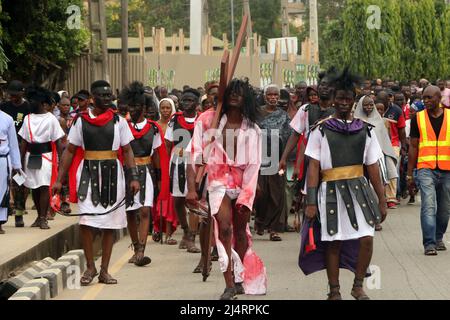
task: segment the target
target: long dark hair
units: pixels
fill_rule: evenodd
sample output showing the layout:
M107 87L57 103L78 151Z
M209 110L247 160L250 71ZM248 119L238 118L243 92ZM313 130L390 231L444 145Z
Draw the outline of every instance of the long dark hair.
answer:
M259 113L259 108L256 102L254 89L250 85L247 79L241 80L243 79L234 78L229 84L226 89L224 93L224 101L222 111L222 115L226 114L228 110L229 97L234 93L243 94L244 101L241 110L243 116L249 123L252 128L258 119Z

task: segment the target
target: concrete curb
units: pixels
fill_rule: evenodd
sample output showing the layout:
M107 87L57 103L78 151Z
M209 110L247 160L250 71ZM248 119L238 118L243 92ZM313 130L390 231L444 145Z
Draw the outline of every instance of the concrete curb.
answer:
M72 283L74 280L79 282L79 278L86 269L86 260L83 250L80 249L76 250L72 250L63 255L56 261L52 258L48 257L40 261L33 262L30 267L20 274L10 279L2 287L3 297L9 298L9 300L47 300L55 297L68 287L77 287L80 283ZM124 230L118 230L115 236L115 242L119 241L123 237L128 234L126 229Z
M12 296L9 300L46 300L50 298L50 285L48 280L44 278L40 279L34 279L29 281Z

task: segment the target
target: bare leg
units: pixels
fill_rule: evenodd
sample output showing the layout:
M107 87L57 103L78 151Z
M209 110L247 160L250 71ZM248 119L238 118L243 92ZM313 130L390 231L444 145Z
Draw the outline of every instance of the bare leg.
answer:
M355 280L354 285L352 289L352 295L357 299L365 296L367 297L364 291L362 286L366 273L368 267L369 267L372 256L373 250L373 237L364 237L360 239L360 246L356 271L355 276Z
M238 254L242 262L244 261L244 258L248 248L248 240L246 230L247 225L251 212L250 210L245 211L245 214L239 214L233 209L233 228L235 240L235 250Z
M46 218L49 207L49 187L47 186L43 186L38 189L40 189L40 193L39 195L40 199L39 203L40 209L40 217L42 218Z
M79 226L81 241L82 241L82 245L86 259L87 267L88 270L93 271L95 270L94 254L93 249L93 233L91 227L85 225L81 225Z
M130 234L130 238L131 238L133 244L137 243L138 241L138 232L137 221L136 217L138 213L138 210L133 210L135 211L127 211L127 218L128 230Z
M108 269L112 252L113 245L114 239L113 230L109 229L102 229L102 255L101 272L108 274Z
M142 207L140 210L140 218L139 233L139 237L140 243L145 245L147 242L149 226L150 226L150 214L151 208L149 207Z
M234 282L231 269L232 265L231 256L231 250L232 242L231 244L232 234L232 206L230 198L226 194L222 201L222 203L216 216L219 226L219 238L225 248L229 261L227 270L223 273L227 289L228 288L234 288Z
M184 234L183 238L187 238L189 234L189 226L187 220L187 215L185 205L185 198L175 197L174 198L174 205L176 213L182 229L183 229Z
M326 251L326 258L327 274L330 287L330 293L333 294L329 296L329 298L336 297L340 297L339 289L339 265L340 259L341 241L332 241L334 242L329 242Z
M31 190L33 202L34 202L37 211L38 217L42 216L40 214L40 192L39 188L37 189L33 189Z

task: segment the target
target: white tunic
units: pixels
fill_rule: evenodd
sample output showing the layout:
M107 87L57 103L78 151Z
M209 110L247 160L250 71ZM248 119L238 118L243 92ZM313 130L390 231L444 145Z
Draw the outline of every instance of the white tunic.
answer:
M332 236L329 235L327 230L326 207L326 182L322 182L319 188L319 197L318 206L320 214L322 241L331 241L357 239L367 236L374 236L374 228L369 225L366 221L360 206L356 200L355 196L351 193L359 230L355 230L352 226L349 219L345 204L340 194L338 189L336 189L337 193L338 219L338 232ZM309 141L305 153L308 156L316 160L320 161L321 170L332 169L332 163L330 151L326 135L322 136L321 130L315 129L310 134ZM367 134L364 155L364 164L368 166L376 163L382 155L382 151L375 134L372 134L370 138Z
M126 228L127 224L125 206L121 206L120 208L108 214L100 216L84 216L80 217L80 224L102 229L119 229ZM91 199L91 187L89 183L86 200L82 201L78 200L78 205L80 213L103 213L109 210L125 198L125 181L123 168L119 160L116 160L118 172L117 179L117 202L114 204L109 206L105 209L101 204L94 206ZM128 145L134 138L126 120L119 116L119 120L114 127L114 137L112 150L117 151L119 147ZM68 137L69 143L84 148L82 129L83 120L79 119L71 129ZM78 169L76 179L78 188L84 161L82 160ZM89 114L91 118L95 118L90 109ZM101 179L100 181L100 189L101 187Z
M187 172L187 164L190 158L191 143L190 141L183 153L183 158L177 157L174 160L174 152L172 152L170 159L169 165L171 166L173 161L175 167L172 179L173 183L173 189L171 194L175 197L186 197L187 193L187 178L186 180L184 193L180 191L178 179L178 164L184 163L186 174ZM165 137L166 140L173 142L174 140L173 127L169 125L166 130ZM186 122L191 123L195 123L196 117L193 118L185 118Z
M54 142L65 136L65 134L60 125L56 117L51 113L48 112L43 114L30 114L25 117L23 124L18 134L29 143L39 143ZM27 166L30 153L26 152L24 165L25 167L24 171L27 177L24 184L27 188L34 189L44 186L50 186L52 170L52 152L42 154L42 167L39 169L29 169ZM30 126L31 128L31 135L30 132Z
M140 191L136 194L134 198L134 202L132 206L127 208L126 211L133 211L141 208L142 207L153 207L154 195L154 188L152 179L149 171L146 166L146 176L145 191L145 195L144 206L140 202ZM161 146L162 142L161 137L159 131L154 137L152 146L151 155L153 155L155 149ZM145 126L147 124L147 120L143 121L143 122L136 124L137 129L142 130Z
M306 107L310 105L308 104L304 104L306 105L301 106L294 117L290 123L291 128L295 130L298 134L304 134L306 135L306 137L309 132L309 121L308 112L306 111Z
M7 179L8 175L7 170L9 164L10 174L12 169L21 169L21 161L17 137L13 120L9 115L2 111L0 111L0 155L10 155L7 157L0 157L0 203L3 198L10 182ZM7 219L8 208L0 208L0 222L5 222Z

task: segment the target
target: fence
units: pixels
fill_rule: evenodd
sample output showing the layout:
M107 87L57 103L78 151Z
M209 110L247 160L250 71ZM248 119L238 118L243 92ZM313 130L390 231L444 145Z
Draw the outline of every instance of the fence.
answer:
M203 86L205 82L212 80L218 80L220 75L220 55L159 54L153 53L146 53L145 55L129 54L129 72L128 77L129 81L137 80L153 87L157 85L163 85L169 88L181 88L186 84L193 87ZM272 55L250 56L241 55L236 69L235 76L240 77L248 77L253 85L262 87L271 83L275 83L281 86L293 86L300 81L304 81L310 84L316 83L319 66L304 64L299 58L294 61L285 61L281 59L274 59ZM90 70L90 56L82 56L77 59L74 65L69 71L65 87L71 94L83 89L88 89L93 80ZM119 89L123 86L122 81L121 54L109 53L108 60L110 77L109 81L114 89Z

